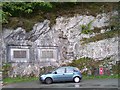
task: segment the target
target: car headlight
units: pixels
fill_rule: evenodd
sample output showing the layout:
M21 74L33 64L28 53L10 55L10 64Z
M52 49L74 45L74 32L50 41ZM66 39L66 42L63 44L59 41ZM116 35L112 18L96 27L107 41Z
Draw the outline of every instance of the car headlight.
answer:
M41 75L40 78L44 79L46 76L45 75Z
M45 77L45 75L41 75L40 77Z

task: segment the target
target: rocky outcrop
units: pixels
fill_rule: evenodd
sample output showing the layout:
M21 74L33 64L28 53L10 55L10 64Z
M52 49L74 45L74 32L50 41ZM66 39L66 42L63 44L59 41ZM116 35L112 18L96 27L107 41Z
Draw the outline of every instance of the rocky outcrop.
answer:
M22 45L20 44L27 45L31 42L31 43L37 40L39 37L40 36L43 34L47 33L50 29L49 25L50 21L48 20L43 21L45 22L38 23L34 25L33 30L29 31L31 32L26 33L26 32L23 28L19 27L15 30L11 31L13 32L9 31L7 30L9 29L5 29L4 32L4 33L8 32L9 34L4 36L5 43L9 44L18 45Z
M12 69L9 74L10 77L15 77L19 76L24 77L22 76L30 77L31 75L31 77L35 76L38 77L40 73L40 65L39 64L35 64L34 62L34 64L26 63L13 63L12 65Z
M118 37L113 37L115 38L112 38L101 40L97 42L94 42L87 44L83 46L81 44L80 48L82 48L80 51L81 55L80 53L81 56L79 57L87 57L92 58L96 60L101 60L107 57L114 56L114 55L117 56L118 55ZM118 59L116 56L116 59L114 59L118 61Z
M94 42L89 43L84 45L81 44L81 39L86 38L90 38L100 33L105 33L105 32L110 30L110 28L104 28L102 27L107 27L109 24L109 20L111 16L116 14L116 12L114 13L109 13L107 14L105 13L97 15L96 17L92 16L82 15L84 16L79 15L75 15L77 16L66 18L68 17L62 17L56 18L56 24L51 27L49 26L50 22L49 20L44 20L44 22L40 22L35 24L30 32L25 32L25 30L23 28L19 27L15 30L3 29L4 32L2 33L4 42L2 44L3 50L5 55L6 55L7 51L6 46L9 45L16 45L20 46L25 45L29 45L32 47L31 50L31 55L32 59L30 60L37 62L39 58L37 57L38 53L37 50L39 46L42 47L46 46L49 47L58 47L58 58L57 62L56 62L52 62L55 64L56 63L57 66L61 65L63 63L71 62L72 60L81 58L82 57L87 57L92 58L96 60L101 60L107 57L112 57L113 60L118 61L118 58L116 57L118 53L118 37L115 37L102 40ZM13 71L18 74L18 75L22 73L22 75L26 74L35 73L38 75L39 68L40 68L38 64L33 65L26 63L18 65L19 64L13 64L13 68L14 66L16 67ZM82 27L85 27L91 31L94 31L95 28L99 28L100 31L96 33L95 32L89 33L87 34L83 33L84 28ZM5 60L6 58L2 59ZM8 57L7 56L3 56L6 57ZM49 64L52 65L54 64ZM19 67L20 65L20 69Z

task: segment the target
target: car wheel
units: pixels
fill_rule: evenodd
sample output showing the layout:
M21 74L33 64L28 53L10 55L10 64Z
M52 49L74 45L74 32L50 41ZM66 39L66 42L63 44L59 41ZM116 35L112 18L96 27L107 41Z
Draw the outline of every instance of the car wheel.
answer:
M46 78L45 81L46 84L51 84L52 83L52 79L50 78Z
M76 83L79 83L80 82L80 78L78 77L74 77L73 81Z

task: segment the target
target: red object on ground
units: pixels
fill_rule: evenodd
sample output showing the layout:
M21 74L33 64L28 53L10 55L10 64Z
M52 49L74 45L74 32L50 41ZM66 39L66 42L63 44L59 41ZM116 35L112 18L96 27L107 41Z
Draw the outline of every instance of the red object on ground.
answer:
M99 70L99 74L102 75L104 74L103 69L103 67L100 67Z

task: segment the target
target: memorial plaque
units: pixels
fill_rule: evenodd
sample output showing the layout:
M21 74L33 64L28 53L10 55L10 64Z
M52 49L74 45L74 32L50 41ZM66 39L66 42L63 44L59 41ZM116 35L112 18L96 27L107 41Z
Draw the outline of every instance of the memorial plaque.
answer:
M41 58L54 58L53 53L53 51L49 51L45 50L47 51L42 51Z
M16 50L13 52L14 58L26 58L26 51L24 50L18 51Z

